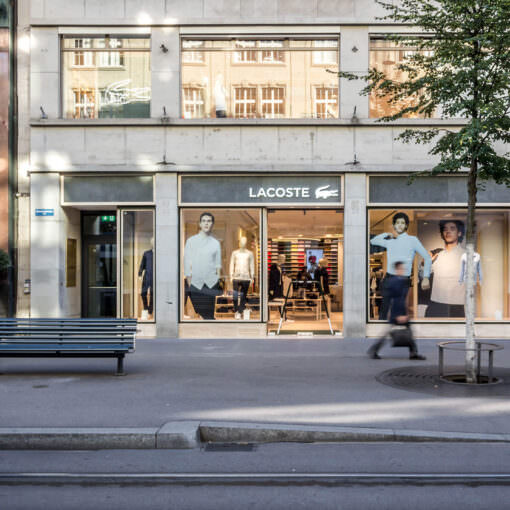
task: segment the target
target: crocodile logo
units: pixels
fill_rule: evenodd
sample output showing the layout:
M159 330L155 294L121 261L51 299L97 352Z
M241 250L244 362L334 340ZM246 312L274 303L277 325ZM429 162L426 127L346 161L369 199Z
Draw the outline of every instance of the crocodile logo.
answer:
M338 197L338 190L330 190L330 185L326 185L318 188L315 191L315 198L317 199L321 198L322 199L327 199L331 197Z

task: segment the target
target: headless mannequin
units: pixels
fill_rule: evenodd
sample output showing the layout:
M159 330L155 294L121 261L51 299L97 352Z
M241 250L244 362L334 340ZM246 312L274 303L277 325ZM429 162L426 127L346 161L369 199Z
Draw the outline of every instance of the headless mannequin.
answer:
M143 310L141 318L143 320L147 320L149 315L152 315L153 311L153 250L154 240L152 236L150 239L150 249L145 251L140 264L138 276L142 278L141 287L141 296L143 304Z
M246 307L246 298L250 284L254 281L254 257L252 252L246 248L247 244L247 238L243 236L239 242L239 249L232 252L230 263L230 277L232 282L233 288L234 310L236 319L240 319Z
M286 259L285 255L281 254L278 257L278 262L271 265L269 276L269 298L270 300L284 297L283 296L283 277L284 271L283 266L285 263Z

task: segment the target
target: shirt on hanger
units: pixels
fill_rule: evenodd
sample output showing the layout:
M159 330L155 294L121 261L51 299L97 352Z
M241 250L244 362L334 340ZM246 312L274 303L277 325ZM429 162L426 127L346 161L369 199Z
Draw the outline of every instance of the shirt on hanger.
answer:
M254 257L252 252L248 250L243 250L239 249L232 252L230 263L230 274L233 279L246 280L250 280L254 278Z

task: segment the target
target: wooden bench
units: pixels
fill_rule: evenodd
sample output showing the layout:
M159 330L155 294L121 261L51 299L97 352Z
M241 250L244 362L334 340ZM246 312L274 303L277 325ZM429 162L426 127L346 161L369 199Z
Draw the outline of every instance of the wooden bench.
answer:
M134 352L137 327L137 319L104 319L16 318L8 319L2 318L0 322L0 357L117 357L117 370L116 375L124 375L123 362L126 353Z

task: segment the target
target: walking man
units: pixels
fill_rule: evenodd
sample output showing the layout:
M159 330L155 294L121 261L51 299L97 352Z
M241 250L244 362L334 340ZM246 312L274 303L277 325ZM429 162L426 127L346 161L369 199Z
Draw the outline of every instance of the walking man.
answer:
M407 329L407 342L409 350L409 358L412 360L425 360L427 357L418 354L417 346L413 338L406 306L406 299L409 286L408 277L405 276L405 263L398 261L394 263L394 276L388 283L387 290L390 303L390 318L389 320L390 326L386 333L371 346L367 353L370 358L375 359L380 359L378 352L387 341L393 326L405 326Z

